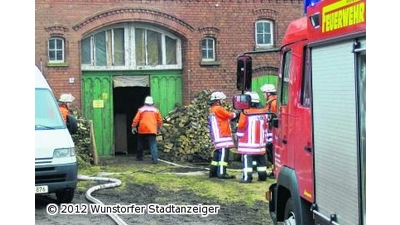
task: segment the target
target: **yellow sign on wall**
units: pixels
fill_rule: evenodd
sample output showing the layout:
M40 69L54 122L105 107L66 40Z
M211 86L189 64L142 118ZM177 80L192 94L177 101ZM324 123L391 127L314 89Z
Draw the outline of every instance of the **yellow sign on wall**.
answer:
M104 101L102 100L93 100L93 108L104 108Z

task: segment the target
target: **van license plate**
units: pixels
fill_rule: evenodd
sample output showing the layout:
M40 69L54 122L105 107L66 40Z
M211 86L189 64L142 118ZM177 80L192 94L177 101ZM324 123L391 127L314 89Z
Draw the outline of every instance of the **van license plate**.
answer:
M35 194L42 193L48 193L48 186L46 185L42 186L35 186Z

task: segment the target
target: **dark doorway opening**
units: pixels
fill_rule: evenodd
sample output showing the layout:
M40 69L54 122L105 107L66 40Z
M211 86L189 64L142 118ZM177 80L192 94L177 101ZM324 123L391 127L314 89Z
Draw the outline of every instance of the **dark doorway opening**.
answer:
M137 112L138 108L144 105L144 100L146 96L150 95L150 87L117 87L113 89L114 111L115 154L135 154L137 147L137 137L131 133L131 127L132 121Z

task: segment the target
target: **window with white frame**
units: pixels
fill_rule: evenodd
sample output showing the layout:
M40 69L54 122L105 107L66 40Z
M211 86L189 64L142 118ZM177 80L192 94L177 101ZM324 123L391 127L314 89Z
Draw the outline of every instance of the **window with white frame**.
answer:
M274 25L273 21L269 20L260 20L255 23L255 35L256 47L269 47L273 46L274 42L273 37L274 37L273 33L274 31L273 29Z
M118 67L118 69L179 69L182 67L181 62L181 43L180 39L169 33L159 28L141 24L127 23L106 28L98 31L84 38L81 43L81 56L82 69L112 69Z
M48 59L50 63L63 63L64 61L64 54L65 50L64 46L64 38L60 37L53 37L49 39L48 44Z
M201 42L202 60L203 61L215 61L215 40L214 38L210 38L206 37L208 38L203 38Z

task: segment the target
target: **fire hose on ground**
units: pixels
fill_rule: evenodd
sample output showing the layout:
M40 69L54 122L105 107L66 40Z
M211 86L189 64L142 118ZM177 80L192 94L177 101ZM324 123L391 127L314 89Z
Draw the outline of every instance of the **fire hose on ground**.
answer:
M95 177L78 174L78 180L81 181L95 181L108 182L101 184L97 185L90 188L86 191L85 196L90 202L97 204L104 205L104 203L90 195L95 191L108 188L112 188L119 187L122 183L119 179L103 177ZM117 214L109 213L110 214L106 214L119 225L127 225L127 223L120 218ZM193 168L201 169L205 170L209 170L209 168L203 168L187 166L179 164L174 163L160 159L158 160L167 164L173 165L178 167Z
M102 189L108 188L112 188L117 187L121 185L121 181L117 179L113 178L97 177L93 177L82 175L78 175L78 180L85 181L98 181L111 182L109 183L108 183L97 185L88 189L85 195L88 200L93 203L104 205L101 201L91 196L91 194L95 191ZM127 225L117 214L109 213L110 214L106 214L113 219L118 225Z

